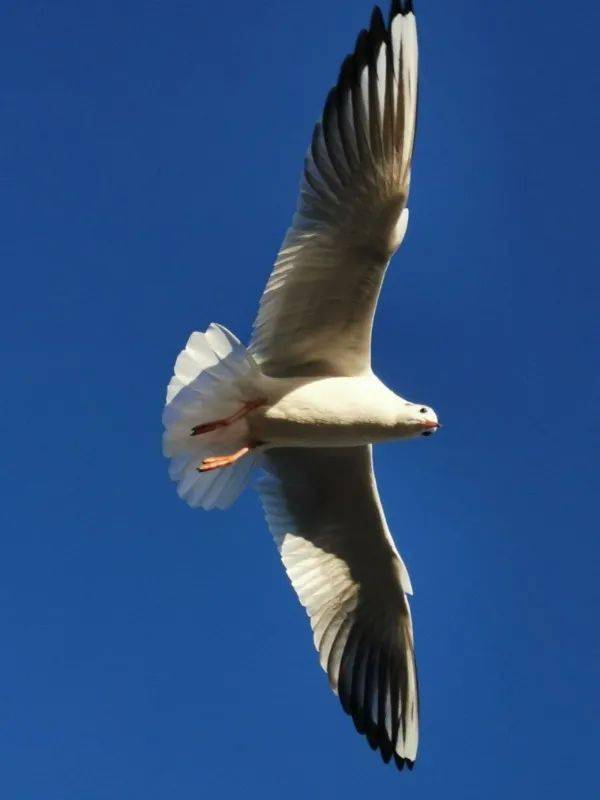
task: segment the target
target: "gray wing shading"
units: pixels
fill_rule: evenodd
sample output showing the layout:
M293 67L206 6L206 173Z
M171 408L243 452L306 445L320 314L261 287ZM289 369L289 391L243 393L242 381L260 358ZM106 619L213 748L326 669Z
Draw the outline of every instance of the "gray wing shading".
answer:
M358 733L365 734L372 748L379 750L386 763L393 758L400 769L414 764L418 745L418 692L411 617L407 597L412 591L409 576L389 533L375 484L370 447L331 449L274 449L265 454L267 475L258 486L268 522L292 585L309 616L320 661L345 711L352 717Z
M379 7L374 10L370 27L359 35L354 53L345 59L337 83L327 98L321 122L316 127L306 159L297 212L285 239L261 301L250 348L265 374L280 377L296 375L357 375L370 369L371 331L378 297L389 260L404 238L408 221L407 201L416 124L418 67L417 29L410 0L393 0L389 22L386 26Z

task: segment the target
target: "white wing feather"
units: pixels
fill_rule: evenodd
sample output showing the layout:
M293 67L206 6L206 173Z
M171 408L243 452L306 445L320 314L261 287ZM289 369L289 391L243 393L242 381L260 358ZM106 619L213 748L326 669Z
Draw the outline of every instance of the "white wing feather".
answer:
M358 375L370 369L371 330L379 292L389 260L402 241L408 222L407 200L416 123L418 55L416 24L410 2L393 2L390 25L386 26L378 8L374 9L370 30L360 33L354 53L345 60L337 85L328 96L321 123L317 124L306 160L297 213L287 234L264 293L254 327L251 351L266 374L279 377L295 375Z
M293 587L309 616L322 667L328 674L331 687L339 696L344 710L351 715L358 731L366 735L373 749L379 749L386 762L394 757L398 766L413 765L418 747L418 697L411 617L406 595L412 592L409 576L390 535L381 506L372 469L371 447L327 449L280 449L266 453L267 476L259 486L267 520Z

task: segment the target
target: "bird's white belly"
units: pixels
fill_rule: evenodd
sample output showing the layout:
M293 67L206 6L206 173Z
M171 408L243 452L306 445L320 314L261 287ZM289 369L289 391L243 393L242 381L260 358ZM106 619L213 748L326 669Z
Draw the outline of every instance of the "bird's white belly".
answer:
M256 441L272 446L321 447L349 447L385 441L393 438L395 396L373 375L357 378L323 378L310 381L303 379L299 380L263 378L261 388L269 404L252 414L248 420L250 435Z

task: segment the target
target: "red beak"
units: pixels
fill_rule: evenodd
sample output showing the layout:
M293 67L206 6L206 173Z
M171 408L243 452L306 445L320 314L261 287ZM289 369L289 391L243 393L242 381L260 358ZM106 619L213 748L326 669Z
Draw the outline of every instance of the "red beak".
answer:
M424 421L421 423L421 427L426 430L436 430L442 427L441 423L430 421Z

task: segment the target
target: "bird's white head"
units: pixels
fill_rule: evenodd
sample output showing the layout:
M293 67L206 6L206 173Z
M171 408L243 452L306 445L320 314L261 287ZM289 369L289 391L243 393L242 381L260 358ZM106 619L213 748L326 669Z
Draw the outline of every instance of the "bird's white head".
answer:
M402 438L409 439L423 436L427 437L431 436L442 427L434 410L421 404L417 404L404 401L399 411L396 423L396 430L398 438Z

